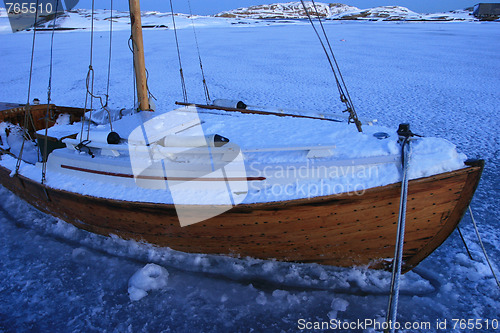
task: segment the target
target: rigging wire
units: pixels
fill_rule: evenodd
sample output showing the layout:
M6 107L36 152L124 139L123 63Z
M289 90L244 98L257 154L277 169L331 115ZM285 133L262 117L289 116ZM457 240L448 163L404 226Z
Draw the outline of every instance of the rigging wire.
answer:
M95 75L93 67L93 56L94 34L94 17L95 11L94 0L92 0L91 28L90 54L89 67L86 79L86 89L87 93L90 97L90 103L89 118L87 130L87 140L89 140L90 132L90 128L92 116L93 106L94 79L94 75ZM90 90L89 89L89 80L91 77L91 81Z
M107 83L106 94L105 107L109 106L108 105L109 97L110 79L111 65L112 45L113 25L113 0L110 0L110 26L109 43L109 47L108 66Z
M92 117L93 99L92 95L93 93L93 81L94 83L93 76L93 66L92 68L93 60L93 53L94 31L94 0L92 0L91 13L91 29L90 48L89 71L88 69L86 80L86 93L84 111L84 116L88 109L87 109L89 97L90 95L90 111L87 132L87 136L86 140L89 140L90 126ZM85 122L82 120L82 128L80 134L80 141L83 142L83 138L84 126ZM89 91L89 81L91 75L92 79L91 91Z
M34 130L36 130L30 110L30 99L32 79L35 46L36 34L37 28L36 30L36 25L38 17L38 11L39 5L38 7L39 0L37 0L36 5L37 11L36 9L33 30L33 34L31 55L28 87L27 102L25 108L24 122L23 129L24 133L21 148L17 158L15 172L16 176L17 175L21 164L23 152L26 140L29 135L29 131L27 129L29 125L29 122L31 122ZM38 156L39 154L39 146L38 149Z
M84 121L82 121L82 129L80 135L80 141L82 142L90 139L90 126L92 122L93 99L98 99L102 109L106 111L111 131L113 131L113 127L112 123L111 114L108 108L108 104L110 80L111 61L112 49L112 8L111 10L110 31L108 61L107 86L107 91L105 97L105 103L102 97L94 94L94 82L95 74L93 66L94 31L94 0L92 0L91 27L90 56L89 63L89 67L86 78L86 96L84 110L84 114L89 110L88 124L87 129L87 135L86 140L83 140L84 125ZM90 96L90 108L87 109L89 96ZM112 0L111 1L111 9L112 7Z
M339 67L330 44L329 39L322 23L320 15L314 0L312 1L314 9L322 30L324 38L328 46L330 54L320 34L313 21L312 17L303 0L301 0L302 6L314 31L317 36L324 51L334 76L336 83L337 87L339 91L341 101L345 104L347 108L344 112L349 112L349 121L355 124L359 132L362 132L361 122L359 120L355 111L354 106L351 99L349 94Z
M204 89L205 98L207 105L210 104L211 100L204 72L203 65L201 57L201 52L200 52L198 40L194 22L193 15L191 7L191 3L190 0L188 0L188 5L190 14L191 22L192 20L192 25L198 56L200 68L202 76L203 87Z
M338 63L330 43L328 36L326 32L318 11L316 4L314 0L312 0L312 3L314 7L324 36L326 41L333 60L338 71L339 75L342 85L344 88L346 96L343 98L347 97L348 100L353 114L353 118L352 121L354 121L358 126L358 123L356 123L358 120L356 112L354 108L354 105L351 98Z
M180 51L178 39L176 26L175 21L175 16L173 7L172 0L170 0L170 2L171 12L175 38L177 50L178 59L179 63L179 67L181 82L183 97L184 102L187 103L188 99L186 87L184 78Z
M55 14L52 27L49 63L49 78L47 90L47 109L45 117L44 147L43 151L42 162L42 176L41 183L44 184L46 180L46 167L48 156L48 131L50 115L51 92L52 86L53 62L53 53L54 41L55 29L57 18L58 8L60 0L56 1Z

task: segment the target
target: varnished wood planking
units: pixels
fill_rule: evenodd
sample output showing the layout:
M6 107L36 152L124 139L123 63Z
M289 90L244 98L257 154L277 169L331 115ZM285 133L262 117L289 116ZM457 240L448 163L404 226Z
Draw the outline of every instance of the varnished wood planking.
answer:
M52 127L60 114L70 114L70 123L80 121L83 115L85 110L81 108L67 107L63 107L52 104L41 104L39 105L30 105L29 109L35 128L34 130L31 125L27 126L30 135L33 136L35 131L45 128L45 120L47 112L49 112L49 121L48 126ZM26 109L26 105L19 105L16 107L0 111L0 122L10 122L10 123L22 126L24 125L24 121Z
M342 266L367 265L377 266L376 261L393 256L399 200L400 184L395 184L368 190L361 196L337 195L318 198L238 206L219 216L197 224L180 228L173 205L134 203L84 196L68 192L46 188L49 201L42 185L22 177L9 178L9 170L1 168L0 177L2 184L27 201L42 210L89 231L105 235L116 234L124 238L137 239L187 252L248 256L260 258L323 263ZM474 192L482 169L481 165L410 182L405 250L406 269L414 267L446 239L458 223Z

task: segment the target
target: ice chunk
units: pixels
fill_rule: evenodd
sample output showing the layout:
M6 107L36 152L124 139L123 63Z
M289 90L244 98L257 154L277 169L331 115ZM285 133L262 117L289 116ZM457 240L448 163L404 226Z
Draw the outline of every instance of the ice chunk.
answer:
M155 290L163 289L167 286L169 273L166 269L162 267L155 264L148 264L139 270L130 278L128 290L129 296L132 301L137 301L148 295L148 291Z
M265 305L267 303L267 299L264 293L265 292L260 292L256 299L257 304L261 305Z
M339 298L334 298L331 304L332 309L333 310L328 313L329 318L332 319L336 319L338 314L338 312L342 312L346 311L348 306L349 306L349 302L343 299Z

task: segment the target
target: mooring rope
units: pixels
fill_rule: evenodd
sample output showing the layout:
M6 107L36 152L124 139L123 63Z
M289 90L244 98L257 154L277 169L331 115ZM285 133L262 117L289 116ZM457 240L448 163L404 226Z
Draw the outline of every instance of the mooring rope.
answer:
M487 262L495 280L496 280L497 285L500 289L500 283L495 272L488 256L485 248L480 235L479 232L478 228L473 215L471 207L469 205L468 209L473 223L474 228L484 255Z
M402 160L403 172L398 223L397 230L397 235L393 265L390 292L386 321L388 323L392 323L386 331L393 333L395 330L393 325L396 321L400 288L400 282L402 266L403 256L404 236L405 232L406 212L408 189L408 177L409 159L411 151L409 136L404 138L402 145Z

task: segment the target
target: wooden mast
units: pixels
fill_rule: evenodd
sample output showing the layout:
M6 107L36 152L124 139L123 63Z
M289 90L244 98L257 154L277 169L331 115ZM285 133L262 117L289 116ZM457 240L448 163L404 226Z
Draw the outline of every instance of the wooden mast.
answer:
M139 104L139 109L142 111L151 111L149 105L145 63L144 52L141 16L140 5L139 0L129 0L130 17L131 25L131 31L133 44L134 64L136 79L136 85Z

